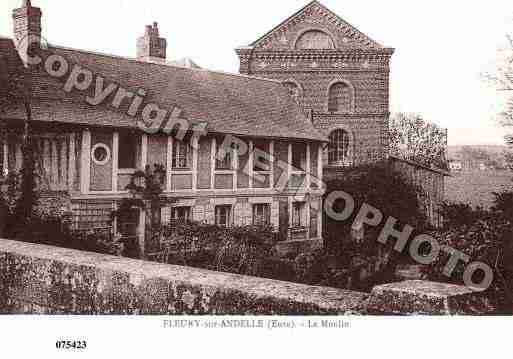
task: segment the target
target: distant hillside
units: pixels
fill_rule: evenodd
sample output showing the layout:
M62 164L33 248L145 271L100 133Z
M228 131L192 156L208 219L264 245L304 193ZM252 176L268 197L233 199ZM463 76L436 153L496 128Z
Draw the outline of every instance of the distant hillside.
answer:
M448 156L450 159L458 156L461 151L463 147L471 148L473 150L486 152L492 155L501 155L504 151L508 149L508 147L504 145L467 145L465 146L460 145L456 146L448 146Z
M498 170L507 168L507 162L505 158L504 153L508 150L508 146L496 145L470 145L468 146L448 146L448 151L447 156L448 160L452 160L461 162L463 170L468 171L479 169L484 165L486 169L494 169Z

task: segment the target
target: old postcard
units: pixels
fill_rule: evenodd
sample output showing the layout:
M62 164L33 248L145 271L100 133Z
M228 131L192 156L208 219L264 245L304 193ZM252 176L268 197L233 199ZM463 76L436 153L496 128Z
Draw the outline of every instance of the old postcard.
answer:
M343 354L361 356L362 348L380 353L388 347L395 358L418 353L412 342L438 340L441 346L420 350L420 355L439 351L476 356L482 349L453 347L448 337L459 334L466 343L476 330L486 333L471 342L498 340L513 313L513 7L509 2L315 1L111 1L3 0L0 6L0 314L0 354L88 355L161 353L210 355L219 350L226 356L292 355L302 357Z

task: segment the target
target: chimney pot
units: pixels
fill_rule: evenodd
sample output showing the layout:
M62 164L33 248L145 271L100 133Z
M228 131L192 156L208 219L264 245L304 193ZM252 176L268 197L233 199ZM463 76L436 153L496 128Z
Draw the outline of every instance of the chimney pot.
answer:
M153 25L146 25L145 35L137 39L137 58L141 60L166 60L166 54L167 44L166 39L159 37L158 23L153 21Z
M42 13L40 9L32 6L30 0L23 0L21 4L21 8L14 9L12 14L13 18L14 34L15 43L20 56L25 63L28 58L28 53L41 45L41 40L42 30L41 21Z

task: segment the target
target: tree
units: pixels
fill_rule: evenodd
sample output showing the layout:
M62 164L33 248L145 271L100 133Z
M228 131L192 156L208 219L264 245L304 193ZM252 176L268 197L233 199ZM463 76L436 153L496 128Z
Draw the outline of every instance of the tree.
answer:
M506 128L513 128L513 34L506 34L506 39L505 46L499 49L497 58L495 71L492 73L485 73L484 75L485 79L492 83L496 88L498 96L503 103L502 109L499 114L499 123ZM511 151L506 153L505 159L509 168L513 169L513 154ZM513 132L505 137L506 144L513 149Z
M15 109L22 108L25 115L23 119L21 138L22 166L21 173L20 194L15 211L15 220L20 230L19 235L25 236L27 230L30 226L30 222L33 217L38 200L36 189L36 179L34 143L31 134L32 110L31 102L32 98L31 75L31 70L21 65L17 66L15 71L8 71L6 60L1 60L0 63L3 71L0 75L0 114L4 114Z
M509 170L513 171L513 152L509 151L508 151L504 153L504 157L506 164L506 165Z
M145 252L147 248L157 243L148 243L149 240L157 237L161 221L161 208L175 201L174 200L163 197L163 187L165 182L166 174L164 166L159 164L155 164L153 169L148 164L144 171L140 170L135 172L131 177L130 183L126 187L130 194L130 198L123 199L119 205L118 210L113 213L113 217L122 221L130 217L133 213L134 209L146 212L146 221L147 233L144 248L140 248ZM134 243L127 243L127 247L132 247Z
M446 157L447 137L447 131L443 129L435 124L427 122L420 114L410 113L395 113L390 120L390 148L391 154L408 160L414 161L427 166L444 169L448 168Z

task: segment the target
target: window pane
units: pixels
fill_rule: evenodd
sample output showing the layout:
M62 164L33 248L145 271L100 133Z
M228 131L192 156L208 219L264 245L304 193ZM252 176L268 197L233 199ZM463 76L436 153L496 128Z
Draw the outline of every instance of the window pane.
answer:
M302 226L301 219L302 210L303 206L303 203L302 203L297 202L293 204L292 222L292 226L294 227L298 227Z
M216 206L215 210L216 218L216 225L221 226L225 226L227 227L231 225L231 206L229 205L224 205L222 206Z
M232 150L224 149L222 147L222 141L223 140L219 139L216 142L216 169L223 170L230 170L234 168L232 168L233 148ZM222 158L218 158L222 155L224 155L224 157Z
M329 159L330 164L339 165L343 165L348 161L349 153L349 136L347 132L343 130L339 129L334 131L330 134L329 140L330 140L328 149Z
M118 166L121 169L133 169L137 167L137 153L139 142L139 136L131 134L119 134L119 143Z
M304 170L306 166L306 145L302 144L293 144L292 149L292 162L293 170Z
M270 205L268 204L255 204L253 207L253 224L256 225L266 225L270 224Z
M257 140L253 142L254 148L254 171L270 171L271 169L270 146L270 142L262 140Z
M347 112L351 111L351 98L352 96L350 88L346 83L339 82L332 85L329 90L328 109L329 112Z
M171 217L172 219L178 221L184 222L188 222L190 219L191 207L174 207L172 208Z
M172 167L182 169L186 168L190 168L190 151L191 147L188 143L176 140L174 140L173 145L173 156Z

